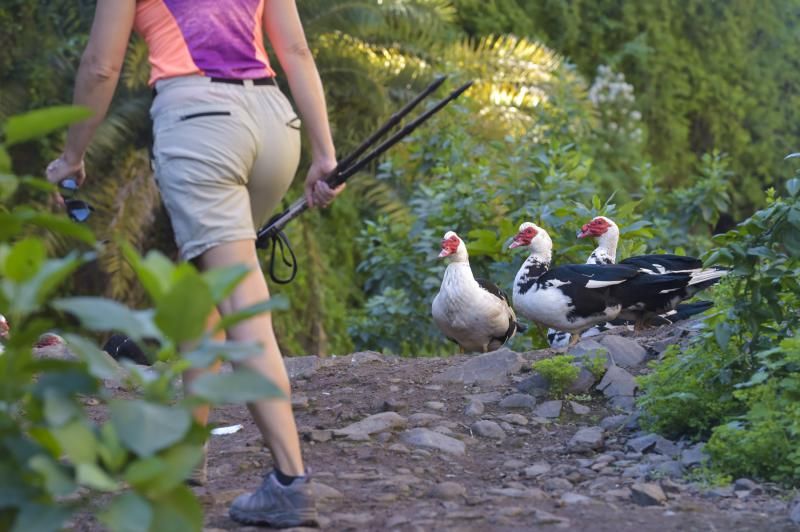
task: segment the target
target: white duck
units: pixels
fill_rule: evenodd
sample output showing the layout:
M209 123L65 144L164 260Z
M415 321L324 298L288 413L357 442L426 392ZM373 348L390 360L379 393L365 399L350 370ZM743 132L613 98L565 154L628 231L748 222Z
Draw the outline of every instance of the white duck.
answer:
M440 290L434 299L432 305L432 314L435 323L448 339L456 343L466 352L485 352L497 349L511 339L519 328L515 314L502 290L491 282L474 277L469 264L467 249L464 243L454 231L448 231L442 240L439 258L450 257L450 262L445 271Z

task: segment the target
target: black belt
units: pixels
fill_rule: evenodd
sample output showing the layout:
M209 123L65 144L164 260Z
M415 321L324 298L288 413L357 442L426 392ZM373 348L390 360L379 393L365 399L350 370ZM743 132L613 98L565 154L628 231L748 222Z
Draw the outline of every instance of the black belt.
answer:
M223 78L215 77L211 77L211 82L223 83L239 85L245 85L245 80L239 79ZM277 87L277 83L274 77L264 77L262 78L252 79L253 85L272 85Z

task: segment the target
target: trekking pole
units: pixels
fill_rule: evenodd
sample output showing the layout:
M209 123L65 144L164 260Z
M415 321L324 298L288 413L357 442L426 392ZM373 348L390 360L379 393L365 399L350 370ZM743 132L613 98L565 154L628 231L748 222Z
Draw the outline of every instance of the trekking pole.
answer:
M473 81L466 83L452 92L429 109L420 115L382 143L362 159L353 163L356 158L373 144L376 140L397 123L417 104L444 81L444 76L436 80L425 91L390 118L379 130L357 148L355 152L342 160L348 164L339 163L335 169L323 179L333 188L340 185L409 134L448 104L459 96L471 86ZM289 208L275 216L263 227L257 233L256 247L267 248L270 242L286 225L290 221L306 210L308 206L304 196L294 202Z

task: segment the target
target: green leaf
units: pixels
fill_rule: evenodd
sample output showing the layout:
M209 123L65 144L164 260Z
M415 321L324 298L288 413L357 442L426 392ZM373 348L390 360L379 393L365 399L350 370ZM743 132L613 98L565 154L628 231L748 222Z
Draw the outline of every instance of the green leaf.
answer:
M207 373L194 380L190 386L191 393L205 399L214 404L248 402L268 398L285 398L284 394L277 386L262 375L251 370L243 369L239 369L230 373Z
M124 333L136 342L146 338L160 338L160 334L153 324L150 311L134 311L117 302L103 298L95 297L73 297L55 300L52 305L55 309L72 314L78 318L83 326L90 330L97 331L112 331Z
M80 408L68 397L54 389L45 389L44 394L45 399L44 410L45 418L50 425L56 427L62 426L76 417L80 414Z
M5 126L6 145L10 146L22 142L41 137L66 126L86 119L92 115L91 111L86 107L70 106L53 106L10 117Z
M10 170L3 170L3 158L9 156L0 145L0 201L7 201L16 191L20 182L15 176L4 173Z
M171 492L160 497L154 503L154 513L151 530L152 532L173 531L198 531L202 530L203 518L202 507L190 489L184 485L180 485Z
M87 259L73 252L61 259L54 259L46 261L33 277L15 286L9 295L10 305L15 312L24 315L37 311L51 294Z
M221 357L228 360L237 361L241 361L263 353L263 348L259 343L241 342L219 342L211 340L205 340L194 350L187 354L182 355L184 359L189 361L196 368L203 368L207 367L216 360Z
M273 295L269 300L255 304L238 312L226 315L220 321L216 327L215 331L225 330L239 323L247 320L264 313L279 310L284 310L289 308L288 299L282 295Z
M788 192L791 197L795 197L800 191L800 178L793 178L788 180L786 186Z
M128 452L123 446L112 424L110 423L105 423L100 430L100 437L98 443L98 454L102 462L108 470L115 472L119 471L126 463Z
M80 484L99 491L114 491L119 489L119 484L116 482L94 463L80 463L77 467L76 481Z
M87 225L78 223L71 220L64 215L57 215L48 213L33 211L23 211L21 214L17 209L11 216L15 218L19 216L20 221L37 226L62 236L74 238L93 246L96 242L94 234Z
M32 503L28 503L23 505L15 521L11 532L48 532L61 530L64 521L71 515L71 511L63 506L47 505Z
M10 173L12 170L12 162L7 150L4 145L0 145L0 173Z
M214 307L214 301L210 290L199 274L193 270L187 270L163 297L157 302L155 318L155 322L164 333L177 344L198 338L205 331L207 319Z
M97 442L94 434L88 426L81 420L75 420L69 424L51 429L51 433L58 443L63 451L74 464L87 463L94 463L97 455Z
M81 336L73 334L65 334L64 338L70 350L80 359L86 363L92 376L101 379L121 379L125 374L124 369L107 353L98 347L91 341Z
M169 259L159 252L154 250L149 252L143 260L138 253L127 241L120 241L119 244L127 261L128 261L151 298L155 302L160 300L169 287L169 281L172 277L175 266Z
M145 499L134 492L129 491L120 495L113 500L109 505L99 516L100 521L113 532L145 532L150 529L153 518L153 510L151 504Z
M128 448L144 458L181 440L189 429L191 424L191 418L188 412L179 408L159 405L140 400L115 400L110 403L111 421L121 441Z
M46 455L41 454L31 458L29 461L30 468L39 473L44 479L46 489L52 495L58 497L62 497L70 494L75 491L77 486L72 480L65 467Z
M235 287L245 278L250 269L243 265L236 265L231 267L213 269L203 273L203 277L210 289L214 302L219 303L232 292Z
M203 456L203 445L182 444L168 449L156 457L152 457L134 464L126 472L126 480L150 499L156 499L173 490L187 479Z
M20 241L14 244L6 258L5 265L5 276L16 282L24 281L31 278L40 268L46 259L46 251L43 243L41 239L29 238Z

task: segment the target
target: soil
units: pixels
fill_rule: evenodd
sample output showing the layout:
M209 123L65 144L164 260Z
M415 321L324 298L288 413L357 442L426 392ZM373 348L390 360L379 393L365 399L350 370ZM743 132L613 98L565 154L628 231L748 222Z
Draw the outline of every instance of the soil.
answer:
M762 530L777 531L799 530L789 518L789 495L766 485L752 492L722 493L680 479L626 478L622 466L590 469L586 464L601 453L626 452L624 433L607 432L603 449L582 454L570 453L567 443L580 427L596 426L602 418L613 414L600 394L580 396L577 401L591 408L590 414L575 415L565 402L560 418L548 422L526 410L501 408L497 403L487 403L483 415L465 415L466 395L496 391L505 396L517 392L514 383L530 376L528 364L504 384L492 386L433 383L432 376L470 359L464 355L441 359L408 359L371 355L356 364L350 356L319 360L321 366L293 381L295 409L306 463L320 487L321 528L331 530L456 530L463 531L555 529L582 531ZM194 490L205 507L205 530L256 530L238 525L227 516L228 506L236 496L258 486L264 473L271 467L270 457L244 405L216 409L211 416L214 425L244 425L238 433L211 437L208 465L209 483ZM334 437L329 432L388 409L406 418L417 412L443 416L430 426L466 443L466 454L458 455L399 443L403 427L374 434L363 442ZM524 414L530 423L507 428L503 439L480 438L470 428L477 419L495 420L510 413ZM665 502L651 506L638 505L626 490L636 483L659 484L668 496ZM528 478L524 468L542 461L550 465L549 473ZM77 530L100 530L92 518L75 522ZM525 354L528 360L551 354L545 351Z

